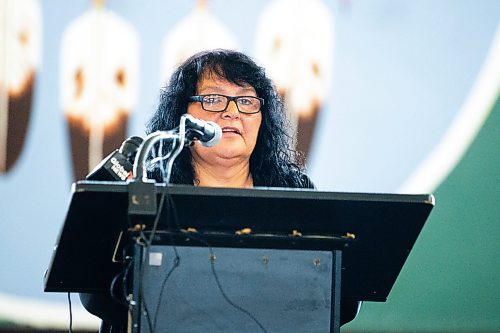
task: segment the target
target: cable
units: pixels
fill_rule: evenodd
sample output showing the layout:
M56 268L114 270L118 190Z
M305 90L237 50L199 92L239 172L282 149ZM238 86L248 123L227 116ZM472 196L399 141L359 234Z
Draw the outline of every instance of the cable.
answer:
M139 284L139 291L142 302L141 303L144 308L143 312L147 320L148 328L149 328L149 332L152 333L154 332L154 326L152 321L151 320L150 312L145 298L143 285L144 277L144 269L141 269L141 272ZM149 246L145 246L146 252L146 257L149 256ZM140 309L140 312L142 312L142 309Z
M152 136L147 140L149 143L144 152L139 153L142 157L136 158L136 164L145 165L147 159L154 151L154 140L159 140L159 150L154 154L153 159L148 162L150 166L159 163L159 167L167 185L173 161L183 147L185 140L185 120L181 122L181 127L180 132L181 138L173 131L166 133L160 133ZM149 237L146 236L143 230L139 230L139 237L136 238L136 243L145 249L144 255L147 257L149 254L149 249L153 242L164 205L165 192L162 192L158 208L158 212L155 217ZM138 281L139 285L139 294L144 308L143 312L147 320L149 326L149 330L153 333L155 325L152 323L150 313L144 293L143 283L144 277L144 269L141 269L140 281ZM172 149L163 157L163 141L166 139L172 140ZM180 259L177 254L175 264L170 273L179 265ZM167 160L167 170L165 170L164 160ZM142 312L143 308L138 310ZM156 314L155 316L155 323L156 325Z
M235 303L229 298L224 290L216 272L215 267L214 261L210 259L211 265L211 269L218 288L226 302L234 308L239 311L246 315L255 322L264 333L268 333L266 329L262 324L252 313L240 306ZM167 196L167 203L168 201L172 212L174 222L177 229L180 230L179 220L176 208L172 198L169 193ZM186 235L187 238L199 241L207 247L212 258L215 257L212 246L205 240L193 235ZM171 232L169 237L172 237ZM161 298L161 292L160 294L160 300Z
M71 333L73 332L72 327L73 321L72 310L72 306L70 292L67 293L67 294L69 310L69 333Z
M162 139L158 142L159 147L157 151L152 150L152 152L156 152L151 160L147 161L147 169L150 169L154 167L154 165L158 164L161 170L164 171L165 167L163 163L171 157L173 149L168 152L167 154L163 155L162 154L164 148L163 147L164 139ZM164 174L164 172L161 173Z
M155 310L153 326L153 332L156 328L157 322L160 306L161 308L161 302L166 285L167 282L170 277L176 268L179 266L180 262L180 257L176 254L174 258L174 262L171 268L165 277L162 283L159 296L158 299L157 305Z
M129 271L131 264L130 260L124 270L120 271L113 279L110 286L110 290L109 290L111 298L118 303L127 306L129 305L127 300L126 289L126 277ZM116 290L117 283L121 276L122 287L119 289L121 293L120 297L116 294Z
M161 195L159 206L151 231L149 239L141 230L140 235L136 240L137 243L145 248L146 258L149 254L149 250L154 239L160 218L162 214L165 197L167 197L167 210L166 214L167 224L167 230L170 226L169 212L174 225L172 229L181 230L179 220L174 201L168 190L169 186L171 173L174 161L184 147L186 140L186 132L185 125L186 119L183 115L181 118L178 135L168 137L172 142L172 148L169 153L163 156L163 140L167 138L158 136L160 140L158 151L148 165L150 167L158 163L165 186L165 188ZM150 312L143 292L144 269L141 269L141 274L139 284L139 291L148 325L151 333L156 329L157 320L163 296L167 282L175 270L180 264L180 258L175 243L172 232L168 232L175 256L173 264L163 280L154 315L153 322L151 322ZM219 290L227 303L237 310L246 315L255 322L264 333L268 333L266 329L254 315L247 310L233 302L227 295L224 290L216 272L214 263L211 259L211 270ZM204 244L209 250L211 256L214 257L213 249L207 241L191 235L186 235L187 238L197 240ZM151 152L145 151L143 157L148 157ZM136 176L142 177L137 172L134 172ZM137 157L136 161L145 161ZM163 164L166 160L166 165Z
M210 260L211 264L212 272L214 276L214 278L221 293L226 302L232 306L236 309L245 314L253 320L260 328L264 333L268 333L264 326L260 322L252 313L240 306L233 302L227 295L223 289L217 274L215 268L214 260ZM209 247L211 256L214 257L214 254L211 247Z
M140 294L144 308L144 312L150 332L153 333L156 328L157 320L163 294L167 281L174 271L180 264L180 258L172 236L170 233L170 239L175 254L174 263L172 267L164 278L153 318L153 321L151 318L151 312L148 306L144 293L143 283L144 279L144 269L142 269L139 283L140 285ZM141 237L144 243L138 243L145 248L145 257L148 258L151 244L152 245L159 221L162 215L163 207L165 203L165 196L170 197L169 191L163 191L161 196L157 214L153 223L149 239L145 235L141 230ZM167 224L169 220L168 215L169 209L168 205L171 201L167 199Z
M171 232L167 235L169 235L173 250L175 254L173 265L164 278L160 290L153 320L151 322L150 310L144 297L142 284L143 282L144 270L141 271L140 291L145 314L149 328L151 333L155 332L159 313L161 307L161 303L167 282L175 270L180 264L180 257ZM168 218L169 212L172 218L174 226L177 230L180 230L179 220L175 204L167 186L163 192L160 202L158 213L154 223L154 229L155 231L162 212L165 198L166 196L167 212L167 224L171 220ZM214 262L211 260L211 270L218 288L225 301L231 306L242 313L248 316L264 333L268 332L261 322L249 311L240 306L231 300L224 290L217 274ZM205 240L193 235L186 235L187 238L198 241L203 244L208 248L211 257L215 256L213 249L209 243ZM146 250L146 257L148 256L150 247L152 243L154 234L152 229L152 234L149 239L144 238L144 246Z
M266 329L263 325L251 312L247 310L235 303L229 298L224 290L216 272L215 267L214 260L210 260L212 273L215 281L221 294L227 303L237 310L241 312L246 315L255 322L264 333L268 333ZM211 259L212 258L216 257L212 247L206 240L193 236L187 236L187 237L198 241L204 244L208 248Z
M162 178L164 182L166 191L162 191L158 212L152 227L149 239L145 238L146 246L146 256L149 252L149 248L152 244L163 209L164 200L166 195L169 199L167 202L167 229L169 226L168 209L172 202L170 194L167 189L168 189L173 162L183 148L185 143L185 118L182 116L179 132L179 137L172 142L172 148L168 154L164 157L157 157L154 161L159 161ZM141 296L145 307L145 314L147 317L151 332L153 332L156 328L157 321L159 310L161 306L161 301L167 281L175 270L180 264L180 258L172 236L170 233L170 239L175 255L173 265L163 280L155 311L154 317L152 325L151 324L150 312L146 307L145 297ZM163 154L163 140L160 140L158 155ZM166 159L167 165L162 164ZM141 285L143 279L141 275Z
M180 124L177 138L179 141L177 147L174 147L176 148L172 150L172 156L167 160L166 171L166 179L164 179L165 183L168 184L170 183L171 170L172 170L173 163L184 147L186 142L186 119L187 115L183 115L180 120Z
M156 329L156 326L159 312L161 305L161 303L167 282L170 277L175 270L180 264L180 257L171 232L169 234L170 241L174 252L174 259L172 267L163 279L158 299L155 311L153 329ZM171 227L170 226L168 213L172 210L173 206L173 201L171 196L168 190L168 183L166 183L165 189L162 193L164 199L165 195L167 198L167 212L166 216L167 222L167 228ZM179 229L178 223L174 224L178 231ZM176 217L171 218L176 222ZM161 214L161 211L158 212Z

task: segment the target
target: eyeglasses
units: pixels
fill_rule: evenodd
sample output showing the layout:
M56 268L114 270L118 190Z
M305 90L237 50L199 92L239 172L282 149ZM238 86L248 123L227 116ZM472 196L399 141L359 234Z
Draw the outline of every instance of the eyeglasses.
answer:
M226 110L228 106L230 101L234 101L236 105L239 112L246 114L251 114L258 113L260 110L262 105L264 105L264 99L262 98L251 96L235 96L233 97L224 95L216 94L211 94L207 95L201 95L188 97L190 101L199 102L202 104L202 108L207 111L212 112L222 112Z

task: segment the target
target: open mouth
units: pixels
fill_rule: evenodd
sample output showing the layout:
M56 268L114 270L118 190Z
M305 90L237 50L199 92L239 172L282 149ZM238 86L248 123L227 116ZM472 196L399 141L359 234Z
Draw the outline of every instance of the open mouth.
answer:
M240 133L239 129L232 127L223 127L222 129L222 133L232 133L241 135L241 131Z

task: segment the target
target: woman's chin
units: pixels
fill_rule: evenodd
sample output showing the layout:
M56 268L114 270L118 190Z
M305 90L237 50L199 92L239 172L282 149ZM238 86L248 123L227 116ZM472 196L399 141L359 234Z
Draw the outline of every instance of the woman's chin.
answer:
M221 147L218 150L217 147L214 151L214 156L215 156L222 159L229 159L227 160L234 159L239 159L244 158L245 154L244 150L240 149L235 149L235 147L232 147L225 149Z
M212 163L219 163L224 164L224 161L238 161L245 160L245 156L247 156L244 149L239 149L233 146L227 147L217 145L213 147L207 148L203 147L202 149L198 150L198 154L203 160L208 161L212 161Z

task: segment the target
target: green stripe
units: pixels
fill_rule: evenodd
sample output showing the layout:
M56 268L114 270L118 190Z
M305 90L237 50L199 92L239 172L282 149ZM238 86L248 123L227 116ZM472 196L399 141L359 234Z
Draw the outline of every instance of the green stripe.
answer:
M390 295L387 303L365 303L358 318L352 323L343 327L345 332L500 332L500 101L498 97L494 108L471 146L457 166L448 176L435 192L436 205Z

